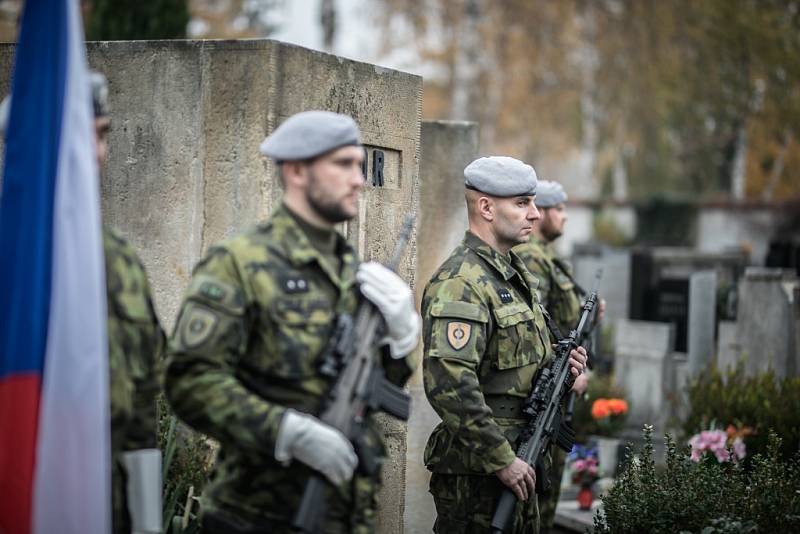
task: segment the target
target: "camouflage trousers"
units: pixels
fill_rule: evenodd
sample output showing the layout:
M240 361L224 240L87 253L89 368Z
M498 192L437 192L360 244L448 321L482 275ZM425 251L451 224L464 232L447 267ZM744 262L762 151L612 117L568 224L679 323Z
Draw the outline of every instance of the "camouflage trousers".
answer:
M436 534L484 534L490 530L490 523L498 501L505 487L495 475L456 475L433 473L430 482L430 492L433 496L437 513L437 518L433 528ZM537 499L533 496L525 503L518 502L511 534L539 534Z
M325 516L319 532L323 534L372 534L376 532L377 491L380 487L380 481L373 478L357 475L351 482L339 487L335 492L331 486L327 492ZM292 495L291 509L265 509L269 517L247 517L240 511L229 510L219 506L215 503L204 500L202 507L200 534L256 534L292 532L291 521L294 516L294 511L299 505L300 495Z
M127 471L115 453L112 462L112 532L115 534L129 534L131 531L131 520L128 507L127 494Z
M560 495L560 488L566 460L566 453L558 447L553 447L552 458L552 463L548 473L549 483L549 490L544 494L539 496L539 500L538 504L539 508L541 530L542 534L546 534L553 528L556 508Z

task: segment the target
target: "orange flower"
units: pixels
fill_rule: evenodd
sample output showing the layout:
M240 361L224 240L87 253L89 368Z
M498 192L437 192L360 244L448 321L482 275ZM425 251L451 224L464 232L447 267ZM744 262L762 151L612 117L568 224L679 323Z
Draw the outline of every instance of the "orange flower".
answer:
M612 415L620 415L626 413L628 410L628 405L626 401L622 399L614 398L608 400L608 406L610 411Z
M611 413L608 400L600 398L594 401L591 411L592 417L595 419L602 419L608 417Z

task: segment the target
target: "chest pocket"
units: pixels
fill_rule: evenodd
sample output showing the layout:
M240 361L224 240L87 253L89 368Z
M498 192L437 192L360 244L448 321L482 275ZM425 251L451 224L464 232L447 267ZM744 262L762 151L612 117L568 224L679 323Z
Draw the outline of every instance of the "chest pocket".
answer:
M546 354L546 348L542 336L543 320L541 326L535 313L524 303L516 302L494 308L493 313L496 324L495 337L497 345L497 356L496 367L501 370L515 368L533 364L538 364Z
M265 341L267 348L264 365L269 373L284 379L296 380L316 375L320 357L326 348L334 326L334 314L330 303L323 299L284 296L275 299L267 311L271 334Z

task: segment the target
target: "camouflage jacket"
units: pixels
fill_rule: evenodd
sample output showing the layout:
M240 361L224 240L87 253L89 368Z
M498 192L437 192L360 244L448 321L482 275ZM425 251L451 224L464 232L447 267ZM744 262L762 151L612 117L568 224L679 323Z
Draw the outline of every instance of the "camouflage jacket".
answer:
M104 229L104 244L107 290L107 321L109 349L112 448L113 462L114 532L129 532L125 491L125 476L120 457L124 451L156 447L157 423L156 397L160 390L160 368L165 346L165 339L153 306L150 288L144 268L132 247L111 229Z
M279 207L267 221L212 248L194 270L169 347L165 392L174 410L186 423L220 441L218 461L204 494L204 512L214 510L247 523L285 522L296 510L310 469L296 461L285 467L273 458L279 425L287 407L318 416L332 381L319 373L320 358L332 335L336 313L354 313L360 297L354 277L358 263L353 249L338 235L337 253L342 262L339 272L315 249L285 206ZM403 384L412 371L405 360L392 360L385 351L383 363L389 377L394 383ZM367 441L383 456L383 444L370 417ZM337 488L344 502L352 503L353 488Z
M488 474L509 465L515 457L514 446L525 421L520 411L522 402L529 393L535 373L541 364L552 356L545 323L536 296L537 281L513 252L503 256L468 231L465 238L438 270L425 288L422 305L424 353L424 384L427 397L442 420L430 436L425 453L425 464L434 472L458 474Z
M581 313L581 300L567 264L556 257L550 244L532 237L529 242L517 246L513 249L524 263L529 270L539 281L538 291L540 300L557 325L562 335L567 335L571 329L575 328Z

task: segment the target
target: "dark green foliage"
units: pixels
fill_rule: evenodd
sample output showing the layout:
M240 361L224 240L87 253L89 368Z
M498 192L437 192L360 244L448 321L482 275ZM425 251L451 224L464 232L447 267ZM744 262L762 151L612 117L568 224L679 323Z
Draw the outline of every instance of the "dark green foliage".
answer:
M772 432L766 454L753 457L750 471L738 464L707 462L694 463L689 457L688 447L679 447L666 435L666 469L656 469L653 453L652 427L646 427L644 432L645 444L638 459L633 459L632 450L628 451L628 468L603 498L603 513L598 513L594 519L595 533L603 534L676 533L717 534L739 532L799 532L800 526L800 452L787 462L780 455L781 440Z
M748 457L767 450L769 429L776 431L782 438L781 452L784 459L790 459L800 447L800 376L778 380L771 371L748 377L740 364L738 367L724 372L714 369L701 375L688 386L687 393L689 410L682 427L686 439L700 431L708 429L714 425L723 430L729 425L751 427L756 433L744 438Z
M144 40L184 38L189 17L187 0L93 0L90 15L86 25L88 40Z
M194 534L199 528L197 517L198 507L195 501L200 495L204 486L210 466L211 447L206 438L183 426L173 414L162 396L159 400L159 447L163 452L163 517L165 534ZM185 515L189 520L186 528L182 529L182 520ZM187 511L187 500L192 503ZM191 490L193 499L188 498Z

